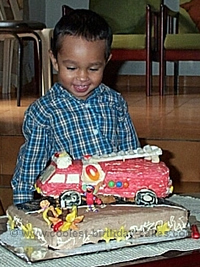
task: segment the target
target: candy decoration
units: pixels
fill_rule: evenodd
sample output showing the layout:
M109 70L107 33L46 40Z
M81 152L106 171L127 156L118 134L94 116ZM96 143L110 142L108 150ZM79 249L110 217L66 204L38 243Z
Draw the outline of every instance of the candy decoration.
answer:
M121 181L119 181L116 183L116 187L121 188L122 186L123 185Z
M192 225L191 230L192 230L191 237L194 239L199 239L200 238L200 234L198 230L197 225Z
M102 239L106 241L107 244L108 242L109 244L110 240L116 239L117 241L118 242L126 239L127 233L127 232L124 227L125 226L121 226L119 230L112 229L106 228L104 230L104 234L102 238Z
M97 168L93 165L88 165L87 167L86 165L85 171L86 169L86 173L91 180L96 181L99 179L100 175L100 174Z
M49 219L47 215L47 213L49 210L49 208L47 208L43 211L42 215L45 222L47 222L48 225L51 225L51 221Z
M111 179L108 183L108 187L113 188L115 186L115 182L112 180Z
M157 227L157 231L156 236L164 236L168 231L169 233L170 229L167 222L161 225L158 225Z
M104 230L104 234L102 238L102 239L106 241L106 243L109 243L111 239L114 239L114 235L112 234L115 232L108 228L105 228Z
M33 230L32 224L30 223L28 223L24 225L22 223L21 227L23 232L23 236L27 239L34 239L35 237Z
M124 240L125 240L128 233L125 229L124 226L121 226L119 230L120 231L116 231L116 236L115 234L117 242Z
M15 227L15 223L13 218L9 215L7 215L8 217L8 225L9 225L11 230L13 230Z
M123 184L124 189L125 188L128 188L129 186L129 182L127 181L126 180Z
M53 227L53 231L56 232L58 231L60 227L64 224L64 221L60 220L62 221L57 222Z

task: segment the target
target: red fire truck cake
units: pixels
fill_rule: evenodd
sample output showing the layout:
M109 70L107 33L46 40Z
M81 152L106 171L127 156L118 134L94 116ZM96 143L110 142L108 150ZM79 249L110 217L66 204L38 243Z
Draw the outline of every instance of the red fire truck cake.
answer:
M44 196L50 196L59 199L61 207L67 207L75 205L80 205L82 198L86 196L87 192L92 192L92 196L95 195L98 205L98 195L109 196L113 196L124 200L131 199L137 204L142 205L149 205L157 204L159 198L164 198L171 194L173 190L172 182L169 176L169 170L164 162L160 162L159 157L162 153L162 151L159 147L147 145L142 148L127 152L121 151L120 152L102 156L93 155L93 156L86 155L82 160L74 160L65 152L55 153L49 166L45 169L36 182L36 191Z
M30 239L35 239L41 242L41 246L46 246L55 249L73 250L84 245L88 246L94 251L98 251L99 246L103 245L103 250L112 249L119 247L129 246L143 242L148 243L149 238L154 240L153 242L165 241L168 237L168 232L172 232L172 239L183 238L178 232L184 231L184 237L187 236L188 218L188 211L184 208L176 205L164 199L173 191L172 182L169 176L169 170L164 162L160 162L159 157L163 152L159 147L148 145L132 151L115 153L101 156L95 155L91 156L87 155L81 160L73 160L65 151L53 154L51 163L41 174L36 182L36 188L44 197L40 198L38 202L28 203L21 207L12 205L7 209L8 224L12 230L16 227L22 230L25 236ZM27 208L32 208L31 213L27 213ZM116 200L112 203L110 199ZM95 250L92 246L95 245Z

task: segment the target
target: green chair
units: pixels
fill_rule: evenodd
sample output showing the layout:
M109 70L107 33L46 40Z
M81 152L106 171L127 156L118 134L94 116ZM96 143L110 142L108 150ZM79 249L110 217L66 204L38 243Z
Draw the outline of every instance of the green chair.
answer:
M89 0L89 8L104 17L110 25L112 29L114 34L113 38L112 51L112 61L146 61L146 95L149 96L151 95L152 66L152 57L154 48L154 44L152 34L154 31L152 30L153 26L153 19L151 10L160 10L160 5L163 1L155 0Z
M166 75L166 62L169 61L174 62L174 93L177 94L178 93L179 71L179 61L200 61L200 1L198 0L180 0L180 8L179 12L174 12L164 5L161 5L160 14L160 47L159 54L160 52L159 83L159 87L160 95L164 95L165 91Z

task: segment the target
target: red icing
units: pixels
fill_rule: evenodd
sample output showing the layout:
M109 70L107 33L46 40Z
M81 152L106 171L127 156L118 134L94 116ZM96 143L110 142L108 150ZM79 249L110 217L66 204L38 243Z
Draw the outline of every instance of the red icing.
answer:
M158 197L165 197L169 195L169 189L171 186L171 181L169 178L169 170L163 162L153 163L144 159L138 158L140 159L133 159L119 160L103 162L95 163L99 164L102 170L105 175L103 182L103 186L99 189L98 193L101 194L116 195L122 197L126 197L131 198L135 196L136 192L142 189L149 189L155 192ZM61 169L55 168L55 171L45 180L44 178L41 183L40 178L36 181L36 186L40 188L43 195L48 195L52 196L57 197L64 191L69 190L75 190L83 194L81 176L82 176L83 166L82 161L76 160L67 168ZM61 175L65 177L63 182L53 182L51 181L55 174ZM79 182L74 183L67 183L69 175L76 175L76 179L78 177ZM110 181L114 181L114 186L109 187L108 185ZM95 181L91 180L91 184ZM72 176L71 179L73 181Z
M200 237L200 233L199 233L197 225L192 225L191 230L192 230L191 237L194 239L199 239Z
M169 170L163 162L157 163L153 163L149 161L142 159L129 159L124 161L106 162L100 162L102 169L106 172L106 176L104 182L106 186L103 190L99 189L99 193L109 194L113 194L118 195L122 197L134 197L136 192L141 189L150 189L156 192L157 197L166 197L168 194L166 189L169 188ZM113 188L108 187L109 180L120 181L123 183L128 183L129 185L126 190L122 187L117 187L116 184Z
M55 232L59 231L60 227L65 223L62 221L60 221L56 223L53 227L54 232Z

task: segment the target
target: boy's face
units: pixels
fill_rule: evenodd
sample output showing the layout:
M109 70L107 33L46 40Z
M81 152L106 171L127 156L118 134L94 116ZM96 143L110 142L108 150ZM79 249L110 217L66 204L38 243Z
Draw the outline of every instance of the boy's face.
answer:
M82 99L86 99L97 86L101 83L105 66L107 62L105 60L105 53L106 45L105 40L88 41L80 37L74 36L64 36L62 42L62 47L57 56L57 61L54 57L51 52L50 54L53 66L58 73L58 78L60 83L73 95L77 98Z

